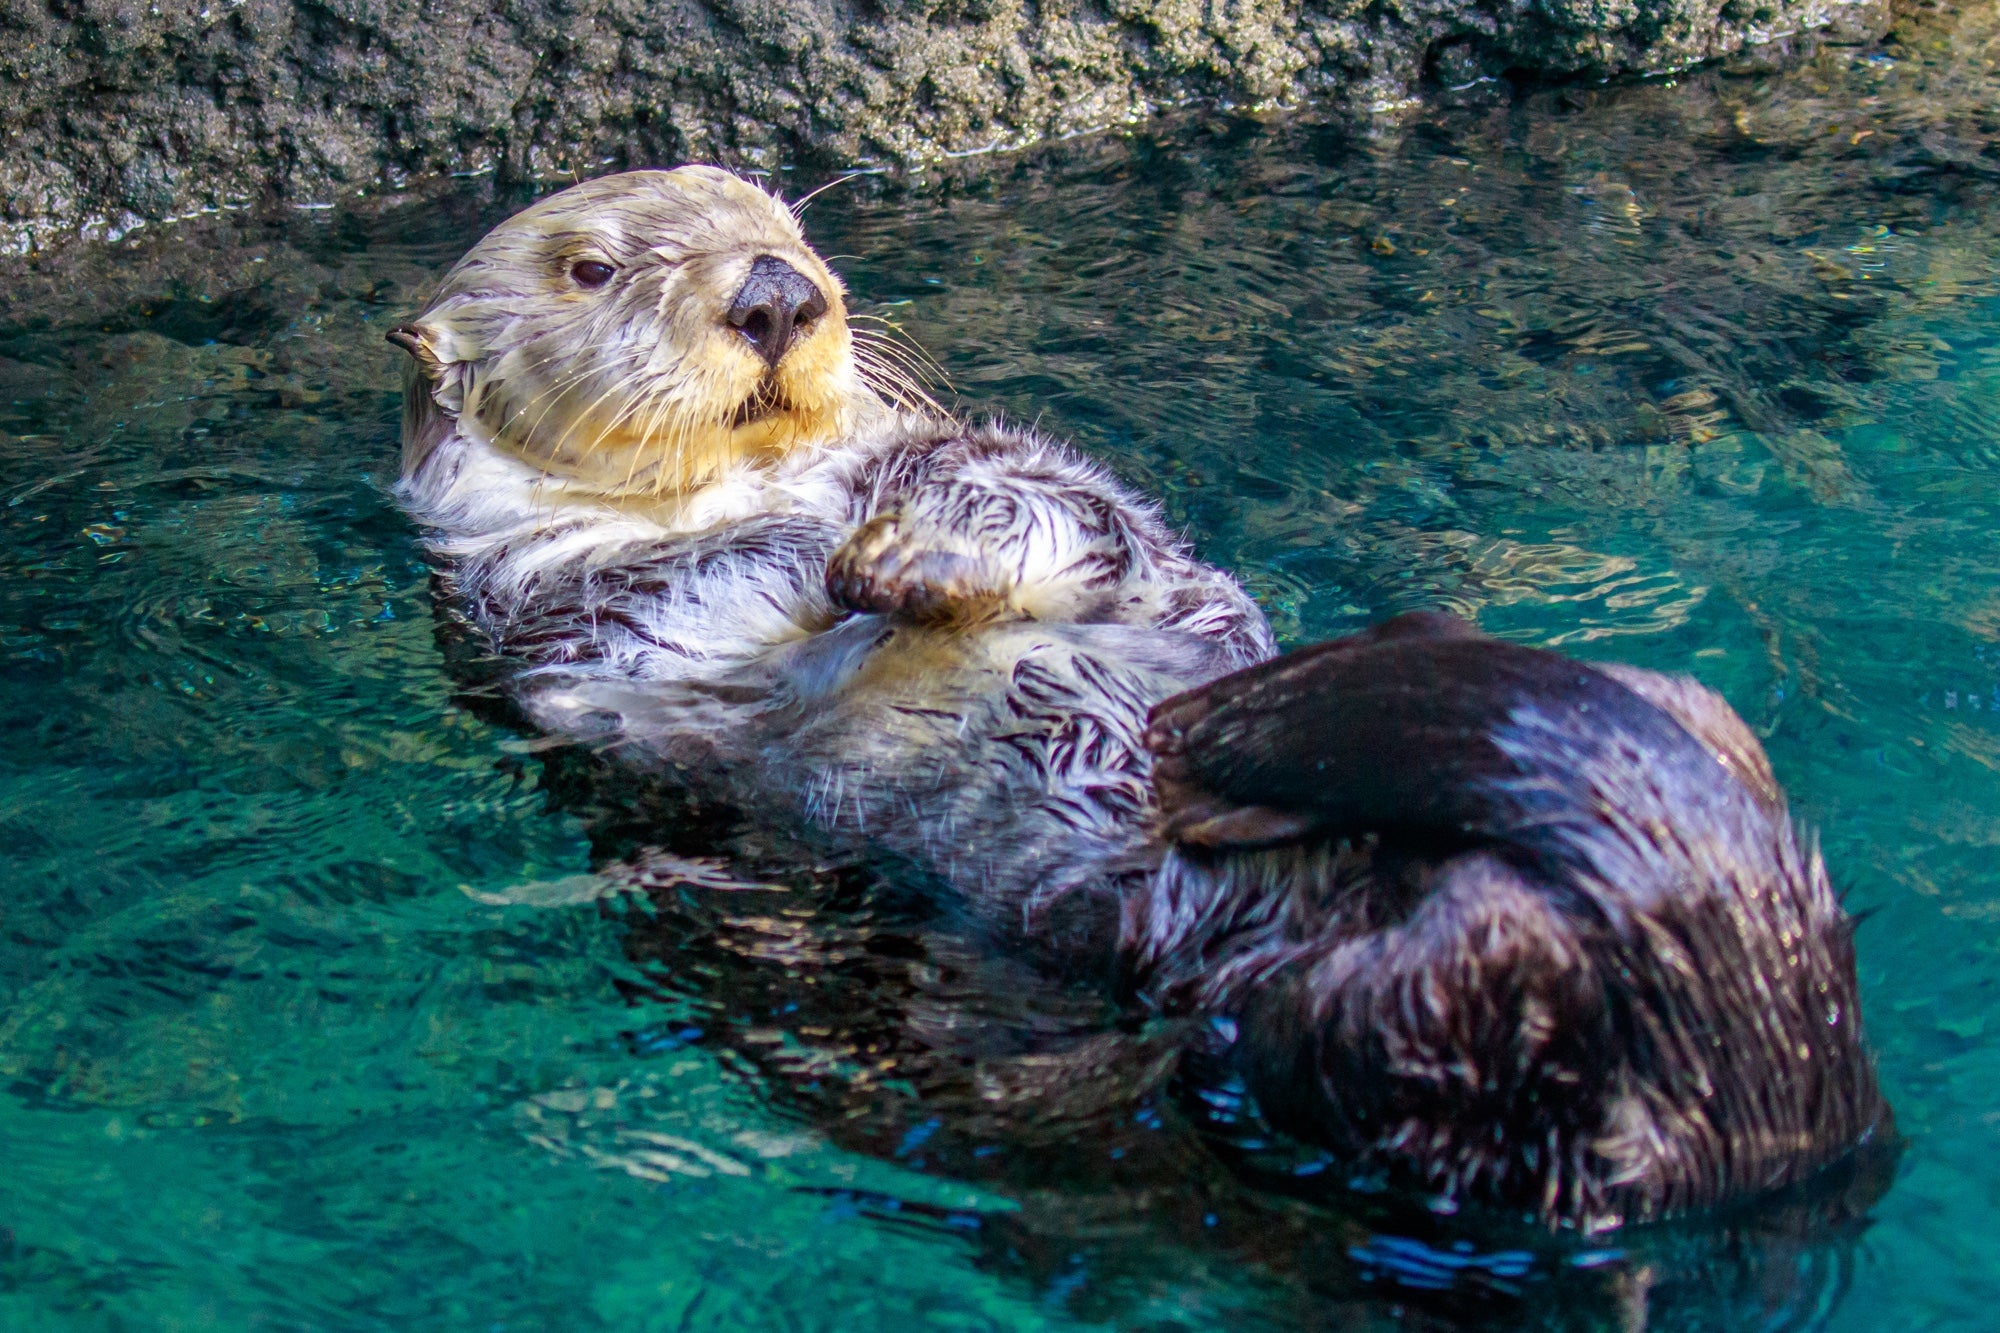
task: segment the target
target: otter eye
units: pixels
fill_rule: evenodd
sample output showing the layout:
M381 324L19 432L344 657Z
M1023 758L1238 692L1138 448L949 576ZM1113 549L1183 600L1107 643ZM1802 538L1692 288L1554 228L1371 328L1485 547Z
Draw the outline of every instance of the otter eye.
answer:
M570 276L581 286L588 288L600 287L610 280L616 271L614 267L604 262L592 260L583 260L576 263L571 267Z

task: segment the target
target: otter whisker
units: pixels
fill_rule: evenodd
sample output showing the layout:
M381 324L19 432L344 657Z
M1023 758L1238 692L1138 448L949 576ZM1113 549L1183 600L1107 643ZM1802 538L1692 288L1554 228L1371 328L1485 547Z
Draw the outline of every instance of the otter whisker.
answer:
M929 409L933 411L941 410L936 402L908 372L875 356L867 349L857 346L855 357L856 366L865 382L878 393L907 410Z
M955 386L947 372L919 349L914 349L894 343L883 343L870 340L870 344L876 351L908 367L913 375L926 384L934 383L955 391Z
M892 405L906 411L920 411L928 407L935 408L928 396L921 391L895 378L892 374L878 370L863 376L865 381L874 392Z
M943 367L901 323L878 315L850 316L850 320L859 319L881 324L884 331L870 330L854 330L857 334L880 346L890 346L914 357L938 379L950 387L950 377Z
M907 383L908 377L895 367L869 354L865 349L857 348L854 357L856 368L871 386L880 389L900 386Z
M687 482L691 470L689 459L696 433L704 424L696 413L689 411L685 402L670 398L662 398L655 419L664 425L664 436L654 462L650 488L657 495Z
M867 366L884 375L889 376L908 387L923 393L925 377L919 369L902 360L876 349L862 349L857 351L857 363Z
M920 391L878 372L869 381L871 388L886 401L902 410L911 411L919 410L925 406L926 398Z
M622 493L631 487L641 461L646 456L646 446L654 437L660 412L663 408L664 396L656 394L636 394L606 429L606 435L629 419L636 418L643 408L647 414L645 423L637 433L637 440L630 449L626 472L617 489Z
M673 410L676 405L664 399L658 406L652 419L655 430L664 425L664 435L653 459L645 485L653 496L658 497L679 481L687 470L685 460L689 450L689 442L695 423L687 412Z
M631 452L625 477L618 488L623 493L636 487L643 462L656 478L661 466L661 455L671 447L664 448L659 438L661 427L672 407L673 401L671 390L654 383L643 393L635 395L627 411L641 423L636 432L637 440Z
M631 352L613 360L608 365L592 365L546 389L524 404L507 424L538 403L545 403L541 413L527 431L528 438L538 433L542 423L567 393L592 376L620 366L635 359ZM567 430L563 439L567 439ZM636 349L642 352L647 349Z
M921 364L893 344L884 342L878 339L864 336L855 338L853 345L858 355L862 355L879 364L895 364L915 376L925 377Z
M806 208L821 195L838 186L843 185L866 175L879 174L879 171L854 171L839 175L817 187L795 202L787 206L794 218L801 218Z
M696 415L687 410L686 397L693 396L699 400L699 384L690 385L685 376L675 382L658 385L649 405L644 432L654 445L649 462L649 474L642 483L656 498L671 487L680 488L689 482L687 461L693 432L700 423Z
M627 390L637 376L627 375L616 379L581 412L571 416L556 442L554 451L557 455L567 448L579 423L590 420L602 403L613 395ZM590 446L594 449L603 444L612 427L608 426L599 429ZM622 419L622 413L613 422Z
M724 373L719 367L704 366L701 373L703 391L695 401L714 405L705 420L701 422L703 429L727 439L732 429L730 410L721 406L725 396L720 390L723 386L717 383ZM705 468L699 475L705 480L733 460L733 453L718 450L718 455L703 459L688 458L683 460L683 475L694 476L697 464Z
M939 375L945 375L942 367L903 326L886 320L878 321L870 320L871 324L879 322L879 327L860 327L851 329L853 336L877 346L891 347L913 358Z
M525 402L513 407L500 425L503 431L509 428L527 411L551 398L551 395L558 395L600 371L598 366L586 366L570 375L560 378L543 389ZM530 434L539 427L540 418L529 429Z
M912 342L907 344L871 330L858 330L854 339L856 347L864 347L875 353L878 359L889 359L902 366L919 380L939 382L948 388L954 388L947 373L918 346Z
M656 350L651 344L636 344L613 360L608 368L620 372L602 394L573 419L558 442L559 446L566 446L577 422L590 419L605 399L615 394L628 392L645 374L644 367ZM645 399L644 394L632 394L611 421L599 428L591 446L593 450L601 448L606 441Z
M626 411L635 414L643 405L648 413L646 424L640 431L641 440L649 440L658 426L658 405L654 396L634 396ZM631 457L626 460L626 473L622 482L617 482L620 492L632 489L632 478L638 474L638 461L647 454L643 447L633 444Z

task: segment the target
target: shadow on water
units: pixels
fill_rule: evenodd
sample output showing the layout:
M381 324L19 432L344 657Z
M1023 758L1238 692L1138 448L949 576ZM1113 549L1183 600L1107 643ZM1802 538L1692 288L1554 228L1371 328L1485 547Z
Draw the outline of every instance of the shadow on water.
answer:
M963 1327L1987 1328L2000 1295L1992 1254L2000 822L2000 278L2000 30L1989 6L1912 16L1880 50L1825 50L1787 74L1555 90L1419 118L1369 141L1296 117L1203 116L903 180L871 176L820 197L805 218L868 314L894 323L941 360L963 405L1034 419L1100 455L1247 584L1294 643L1417 606L1452 606L1499 634L1701 675L1751 720L1857 907L1868 1024L1909 1148L1887 1195L1879 1163L1774 1208L1587 1243L1426 1212L1271 1141L1201 1056L1202 1033L1152 1024L1088 981L1034 977L969 945L910 875L790 840L510 729L440 660L423 552L393 502L400 366L381 336L515 199L464 190L274 219L227 214L74 256L7 264L0 290L0 1142L0 1322L30 1327ZM648 847L682 859L643 894L600 900L613 868Z

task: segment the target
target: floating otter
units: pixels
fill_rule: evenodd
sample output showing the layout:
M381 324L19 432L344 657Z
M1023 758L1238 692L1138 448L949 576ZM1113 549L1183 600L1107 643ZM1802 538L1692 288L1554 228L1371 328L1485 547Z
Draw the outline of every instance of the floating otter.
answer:
M1275 651L1264 619L1231 578L1194 560L1147 505L1093 464L1025 430L953 422L871 361L847 327L842 291L778 201L726 172L694 167L605 178L551 196L497 227L456 265L423 312L389 336L411 353L402 496L430 527L448 585L498 648L527 664L513 690L534 722L678 772L745 806L902 859L927 874L981 938L1061 974L1107 977L1161 1008L1236 1020L1242 1069L1285 1126L1437 1190L1592 1226L1699 1206L1785 1182L1842 1153L1884 1119L1859 1042L1847 926L1815 860L1799 851L1759 750L1720 701L1684 681L1592 669L1413 621L1259 667ZM1797 982L1822 998L1823 1033L1768 1016L1768 990ZM1749 968L1733 979L1653 1003L1671 978L1709 967ZM1763 1109L1749 1118L1718 1078L1758 1080ZM1595 819L1658 850L1577 834Z

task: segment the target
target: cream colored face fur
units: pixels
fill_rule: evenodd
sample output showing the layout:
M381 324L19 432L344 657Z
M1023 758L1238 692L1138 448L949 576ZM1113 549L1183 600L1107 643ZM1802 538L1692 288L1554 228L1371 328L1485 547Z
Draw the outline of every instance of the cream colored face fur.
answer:
M411 352L427 393L411 392L403 469L409 473L451 428L516 457L580 492L605 497L663 496L692 490L737 461L771 457L846 433L869 394L858 373L840 282L804 242L797 220L783 204L754 185L716 168L693 165L670 171L638 171L586 182L544 199L496 227L456 264L422 314L390 336ZM759 256L780 258L820 287L825 313L800 326L773 367L726 317Z

